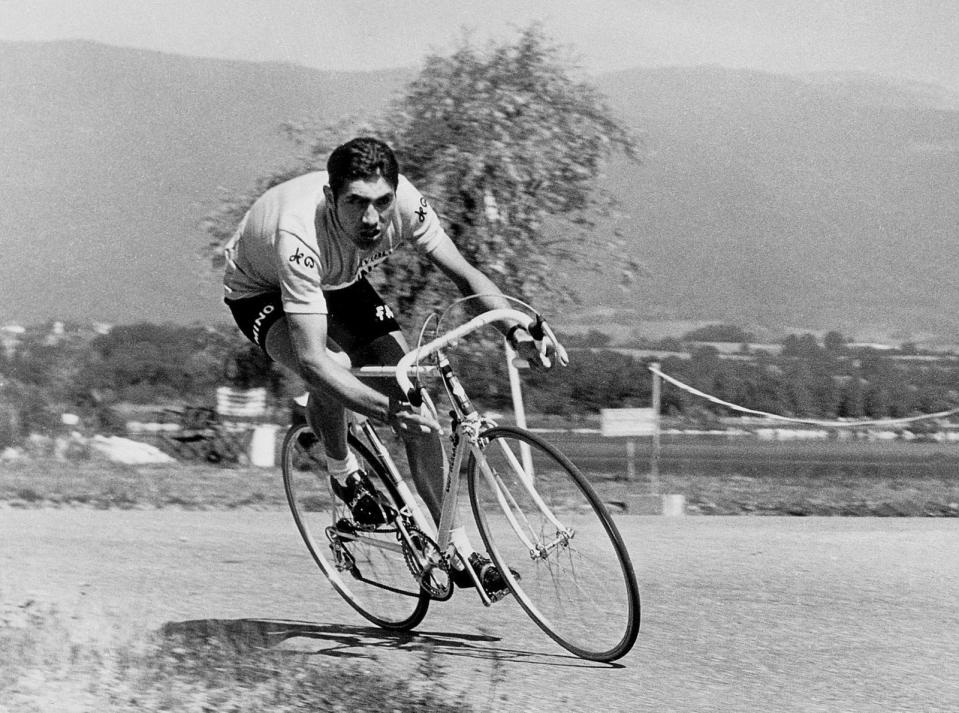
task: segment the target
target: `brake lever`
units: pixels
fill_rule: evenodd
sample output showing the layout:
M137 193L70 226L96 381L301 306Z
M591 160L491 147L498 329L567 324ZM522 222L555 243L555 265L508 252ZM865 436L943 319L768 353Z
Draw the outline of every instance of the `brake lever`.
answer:
M540 342L545 338L545 330L546 324L544 319L541 314L536 313L534 322L529 326L527 330L534 339L535 341Z
M424 387L417 379L406 395L408 402L415 408L421 407L424 401L423 396Z
M568 354L566 350L559 341L555 334L546 322L543 319L539 327L542 331L545 339L547 339L553 344L554 350L554 355L558 364L563 367L568 366L569 362Z
M533 338L537 345L541 362L546 369L550 369L552 365L551 359L548 356L548 348L547 339L553 343L555 348L559 344L556 340L542 315L537 313L534 321L527 330Z

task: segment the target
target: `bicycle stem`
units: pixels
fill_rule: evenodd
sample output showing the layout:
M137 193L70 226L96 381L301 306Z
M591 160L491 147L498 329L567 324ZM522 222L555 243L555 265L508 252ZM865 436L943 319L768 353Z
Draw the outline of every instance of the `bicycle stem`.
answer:
M456 376L448 359L442 350L437 350L438 368L449 399L454 408L458 419L463 419L477 412L461 383Z

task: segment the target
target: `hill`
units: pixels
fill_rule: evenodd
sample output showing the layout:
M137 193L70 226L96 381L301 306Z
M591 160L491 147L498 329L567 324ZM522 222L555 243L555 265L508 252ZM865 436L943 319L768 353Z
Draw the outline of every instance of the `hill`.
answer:
M293 149L279 132L280 123L315 116L332 120L378 108L404 81L404 72L366 74L324 73L290 65L246 63L189 58L81 42L0 43L0 167L0 240L5 258L0 263L0 322L45 320L49 318L125 322L139 320L189 322L226 318L216 277L199 253L206 241L198 223L211 211L223 189L247 189L258 175L289 160Z
M914 333L919 330L955 333L959 293L949 288L959 276L959 243L956 234L959 215L959 101L930 87L896 85L865 77L795 78L713 68L630 71L604 77L600 85L629 124L645 128L649 157L641 170L619 168L609 178L632 218L619 227L633 236L636 254L647 263L651 274L629 298L642 312L674 318L713 319L748 325L796 325L853 332L867 328Z
M838 329L849 335L878 330L911 338L922 332L953 337L959 330L959 291L947 288L959 279L959 203L959 101L936 87L900 85L857 75L791 77L704 67L636 70L604 75L596 80L615 111L644 136L647 157L641 167L614 162L603 182L621 201L625 216L610 219L600 230L621 229L649 273L625 294L592 276L582 281L587 308L614 307L632 320L724 321L752 329ZM215 276L198 253L206 241L197 224L215 203L221 187L244 190L258 174L285 162L293 151L277 130L280 123L311 115L329 119L379 110L412 73L327 73L294 66L189 58L80 42L0 43L0 174L1 322L49 319L194 322L225 319Z

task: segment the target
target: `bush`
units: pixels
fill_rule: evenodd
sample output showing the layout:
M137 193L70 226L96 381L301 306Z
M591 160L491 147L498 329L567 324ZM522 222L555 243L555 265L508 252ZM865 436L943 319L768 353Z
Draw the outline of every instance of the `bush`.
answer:
M737 326L725 324L715 324L702 327L688 332L681 337L684 341L731 343L741 344L755 341L755 334L748 332Z
M16 414L12 406L4 405L0 410L0 449L2 449L16 445L19 441L19 437Z
M126 433L126 419L118 412L113 408L109 406L98 406L91 412L82 419L87 428L100 434L111 435L122 435Z
M7 415L0 420L6 419L9 432L14 441L28 433L34 432L49 433L60 426L60 411L43 388L38 386L14 383L4 390L4 408Z

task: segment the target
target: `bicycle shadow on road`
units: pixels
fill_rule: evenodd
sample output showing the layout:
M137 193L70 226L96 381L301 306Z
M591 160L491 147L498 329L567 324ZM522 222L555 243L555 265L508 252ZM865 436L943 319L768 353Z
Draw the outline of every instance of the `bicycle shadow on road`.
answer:
M501 638L483 633L472 633L429 631L392 631L373 626L357 626L272 619L203 619L164 623L159 632L161 636L195 644L214 641L240 652L277 647L284 643L288 651L342 658L374 658L384 650L405 651L419 655L427 653L537 665L609 668L621 668L622 664L587 661L568 654L554 654L506 648L498 645Z

